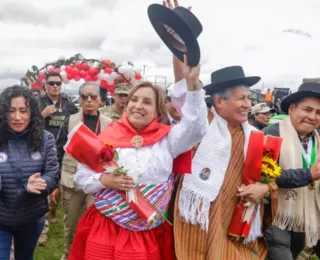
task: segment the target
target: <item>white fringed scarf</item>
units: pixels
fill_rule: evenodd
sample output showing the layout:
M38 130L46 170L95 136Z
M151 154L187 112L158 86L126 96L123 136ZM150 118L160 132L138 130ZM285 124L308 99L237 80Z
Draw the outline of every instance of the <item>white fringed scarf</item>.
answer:
M214 118L209 127L207 133L201 142L192 162L192 175L185 175L180 193L179 202L179 209L180 215L187 223L196 224L200 224L202 229L208 231L209 225L209 216L210 204L215 200L219 193L224 180L225 173L227 172L231 155L232 145L232 139L226 121L218 115L213 108ZM256 130L247 122L242 124L245 136L244 155L246 156L251 130ZM205 173L209 171L209 178L206 179L207 175ZM261 209L257 209L258 213ZM255 215L259 215L260 220L260 213ZM206 167L207 169L203 172Z

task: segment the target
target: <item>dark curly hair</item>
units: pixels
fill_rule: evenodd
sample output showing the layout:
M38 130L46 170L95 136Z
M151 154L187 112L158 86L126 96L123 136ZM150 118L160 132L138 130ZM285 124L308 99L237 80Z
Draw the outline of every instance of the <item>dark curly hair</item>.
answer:
M10 109L12 99L18 97L24 97L29 108L31 113L30 118L30 122L28 128L28 146L30 152L40 151L41 142L44 134L44 126L43 119L40 112L37 99L33 95L30 89L20 86L16 85L11 87L6 88L0 95L0 147L6 147L8 144L8 139L9 135L8 128L9 130L8 121L8 116Z

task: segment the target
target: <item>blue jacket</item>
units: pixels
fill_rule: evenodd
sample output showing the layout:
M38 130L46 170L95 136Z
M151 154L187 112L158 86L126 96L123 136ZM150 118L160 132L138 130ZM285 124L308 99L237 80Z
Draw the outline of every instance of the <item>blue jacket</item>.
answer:
M8 143L8 147L0 149L0 228L15 227L19 225L34 221L45 215L48 210L48 205L47 196L58 186L59 173L59 165L56 150L54 147L55 140L51 133L44 131L44 136L41 145L40 152L30 153L28 149L28 130L23 133L19 134L10 133ZM27 191L26 186L29 177L37 172L41 172L41 177L46 181L47 189L40 194L34 194Z

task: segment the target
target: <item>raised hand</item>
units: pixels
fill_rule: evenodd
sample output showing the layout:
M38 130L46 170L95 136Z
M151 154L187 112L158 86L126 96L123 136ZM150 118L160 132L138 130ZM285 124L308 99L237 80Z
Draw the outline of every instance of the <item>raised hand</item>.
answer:
M188 59L187 55L184 55L184 66L183 71L184 77L187 83L188 92L189 91L200 91L201 87L200 80L199 82L200 68L200 64L194 67L190 67L188 64Z
M178 0L174 0L174 2L173 0L174 4L172 4L171 0L165 0L167 1L163 1L163 5L168 8L172 10L173 9L179 6ZM186 8L189 10L191 10L192 7L190 6Z

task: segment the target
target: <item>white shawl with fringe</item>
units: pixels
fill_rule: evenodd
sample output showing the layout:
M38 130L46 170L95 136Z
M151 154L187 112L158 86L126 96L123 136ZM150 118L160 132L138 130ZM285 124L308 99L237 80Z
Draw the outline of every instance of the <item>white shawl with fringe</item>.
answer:
M201 142L192 162L192 175L185 175L180 193L179 202L179 211L180 215L187 223L196 224L200 224L202 229L208 231L209 225L209 211L211 202L215 200L219 193L224 180L225 173L227 172L231 155L232 145L232 139L226 121L218 115L213 108L214 118L209 127L207 133ZM245 136L244 155L246 156L251 130L257 130L247 122L242 124ZM209 174L209 179L202 171L206 168L205 172Z

